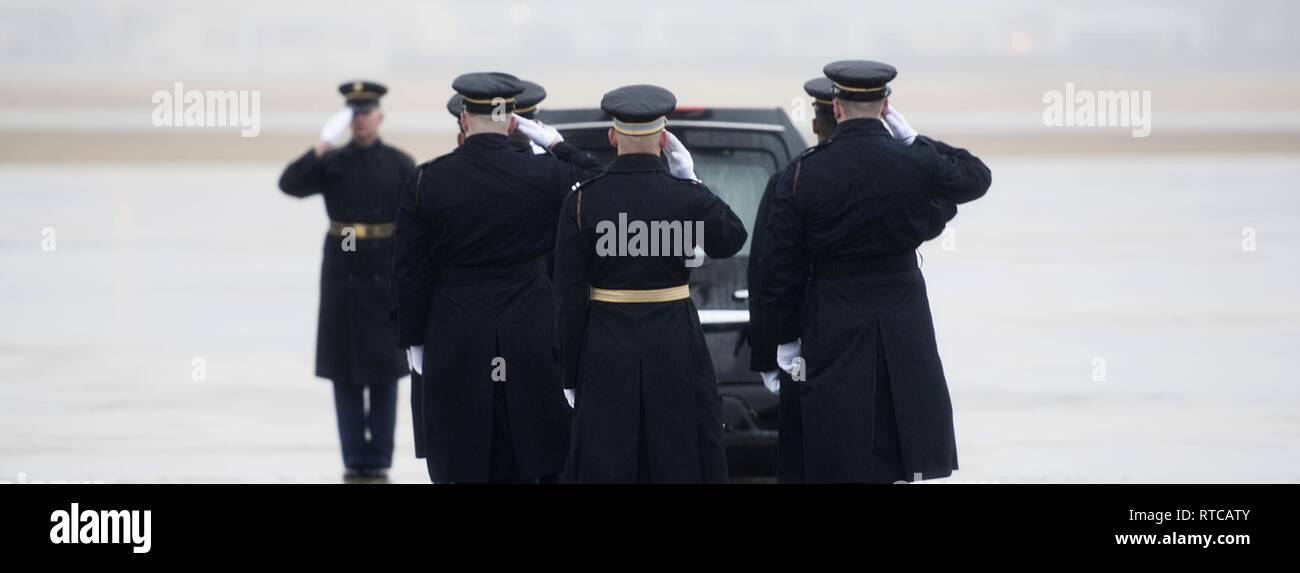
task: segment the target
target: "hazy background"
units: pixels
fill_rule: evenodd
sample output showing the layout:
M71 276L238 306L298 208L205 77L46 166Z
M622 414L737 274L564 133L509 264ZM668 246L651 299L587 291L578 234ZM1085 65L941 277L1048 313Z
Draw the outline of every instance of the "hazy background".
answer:
M1073 81L1081 90L1151 90L1158 115L1153 136L1248 130L1297 132L1300 89L1295 61L1300 41L1290 28L1300 19L1300 7L1285 1L1151 1L845 2L668 1L632 3L575 1L484 3L429 1L210 2L6 0L0 8L0 62L9 81L0 82L0 129L26 130L159 132L149 120L151 93L180 82L189 90L260 90L265 141L230 141L241 149L222 151L253 157L283 134L314 131L338 102L331 91L339 82L360 77L381 79L389 85L389 126L396 136L451 128L442 108L456 74L474 70L505 70L545 85L551 107L594 106L604 91L632 82L660 83L675 91L683 104L791 107L804 81L819 74L822 64L842 58L880 59L899 67L894 102L922 126L934 129L1043 132L1041 118L1043 93ZM128 153L78 149L79 156Z
M628 83L659 83L688 105L780 107L793 111L803 83L834 58L879 59L899 67L892 100L920 131L971 149L993 169L994 185L986 199L961 208L953 251L934 243L923 246L939 341L955 403L961 467L955 481L1300 481L1300 385L1295 374L1300 336L1300 197L1300 67L1299 6L1285 1L709 2L233 2L3 0L0 11L0 324L0 479L138 481L331 481L341 467L328 384L312 378L322 207L320 199L292 200L274 188L280 169L312 142L320 125L340 104L336 84L361 77L388 84L386 140L424 161L450 149L454 124L443 108L455 74L500 69L539 82L551 93L543 107L593 106L604 91ZM1132 139L1127 128L1044 127L1042 95L1069 82L1085 90L1150 90L1153 104L1152 136ZM262 134L245 140L234 127L154 128L152 94L178 83L196 90L259 90ZM394 480L425 480L411 450L409 412L402 397ZM40 249L45 228L57 231L57 252ZM207 381L190 379L194 358L206 360ZM1257 251L1240 247L1247 226L1257 234ZM1106 380L1092 380L1098 358L1106 362Z

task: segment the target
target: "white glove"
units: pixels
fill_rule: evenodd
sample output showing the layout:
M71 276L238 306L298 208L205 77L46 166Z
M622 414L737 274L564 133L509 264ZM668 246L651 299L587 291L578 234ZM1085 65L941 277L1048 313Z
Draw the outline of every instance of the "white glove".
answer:
M571 408L573 408L575 404L576 396L576 391L573 389L564 389L563 391L566 399Z
M694 172L693 158L689 152L675 135L666 131L667 137L667 144L663 150L668 161L670 173L679 178L700 181Z
M424 347L423 345L417 345L407 349L408 364L410 369L418 374L423 375L422 371Z
M911 146L917 135L917 132L908 123L906 119L895 107L891 105L882 118L891 132L895 140L902 141Z
M779 394L780 388L779 370L774 370L761 373L762 380L767 389L773 394Z
M353 115L353 111L351 107L345 107L344 109L332 115L322 128L320 134L320 141L333 145L339 143L343 136L348 131Z
M546 149L530 141L530 146L532 151L534 155L541 155L547 153Z
M776 353L777 364L779 368L793 375L795 366L795 360L800 357L801 349L801 338L794 341L778 345Z
M533 143L547 150L556 143L563 141L563 138L559 131L538 121L528 119L516 114L514 116L516 124L516 129L522 133Z

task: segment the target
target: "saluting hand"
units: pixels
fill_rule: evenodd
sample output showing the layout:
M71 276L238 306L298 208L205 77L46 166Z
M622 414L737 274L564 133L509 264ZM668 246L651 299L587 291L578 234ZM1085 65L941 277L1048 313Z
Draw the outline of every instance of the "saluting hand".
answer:
M528 119L516 114L514 116L516 128L522 133L533 143L546 149L549 149L556 144L563 141L562 135L554 128L537 121Z
M690 153L676 136L670 132L665 130L666 137L663 150L669 165L669 170L675 177L697 181L700 179L695 175L693 167L693 159Z
M353 115L353 111L351 107L345 107L344 109L332 115L321 129L319 143L316 145L317 155L332 146L338 144L344 135L348 131Z
M902 141L911 146L917 135L917 132L908 123L905 117L893 105L886 105L882 119L886 124L895 140Z

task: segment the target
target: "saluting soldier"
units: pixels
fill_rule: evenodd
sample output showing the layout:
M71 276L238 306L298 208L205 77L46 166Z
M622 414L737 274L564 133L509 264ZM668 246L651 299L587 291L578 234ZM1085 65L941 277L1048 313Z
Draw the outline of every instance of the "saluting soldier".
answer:
M779 171L769 179L758 208L754 227L747 273L748 289L753 294L749 300L750 320L748 334L751 347L751 370L760 374L766 387L779 396L778 480L783 483L798 483L803 481L803 435L800 396L805 387L791 384L790 375L779 369L775 357L776 344L765 333L767 314L761 299L761 266L764 254L763 236L774 191L781 175ZM814 114L811 123L811 128L819 144L825 143L832 135L837 125L833 109L833 94L834 84L828 77L822 76L807 81L802 88L810 99ZM930 201L931 217L914 219L922 226L919 230L923 241L939 236L947 222L956 212L955 205L949 201L935 198ZM886 120L903 117L891 108ZM902 132L900 127L887 121L891 127L891 132ZM896 139L906 139L906 135L896 135ZM780 392L782 387L788 388L786 392Z
M614 119L607 138L619 153L603 174L578 186L566 199L556 233L556 277L562 357L566 388L577 389L577 401L567 479L578 482L711 483L728 479L717 383L704 336L688 287L697 245L711 258L732 257L746 241L746 228L729 206L694 177L691 155L664 127L677 99L662 87L639 85L619 88L604 95L600 108ZM668 170L660 155L661 149L669 155Z
M778 345L775 355L779 367L791 374L800 396L804 480L811 482L892 482L945 477L958 467L951 403L938 352L924 281L914 251L955 215L956 205L982 197L991 183L990 169L968 152L916 134L888 101L896 69L884 63L857 60L830 63L822 70L833 83L833 112L838 122L830 139L805 152L783 171L774 191L762 242L760 299L766 313L766 332Z
M546 277L543 258L552 247L553 231L563 197L575 183L593 175L598 165L591 157L565 143L559 132L510 113L524 87L516 77L501 73L472 73L457 77L452 86L461 98L464 142L452 152L420 166L403 189L393 262L400 345L412 348L413 362L423 379L421 418L427 468L433 482L532 482L560 472L567 449L571 411L561 387L555 347L555 325L550 281ZM537 155L510 145L507 135L517 127L551 153Z
M374 82L358 81L342 84L339 89L348 104L323 127L320 141L285 169L278 184L283 192L299 198L322 193L330 223L323 247L315 374L333 381L337 419L347 480L384 479L392 459L398 380L407 373L406 361L397 347L390 316L391 302L389 265L393 228L402 181L415 169L410 156L380 140L379 129L384 117L378 102L388 89ZM351 126L352 137L348 144L335 150L332 146Z
M416 430L415 438L417 458L425 458L423 443L423 422L421 404L423 398L421 394L423 387L421 375L412 368L412 392L411 396L414 419L412 424ZM539 84L521 80L525 90L516 97L514 113L528 119L533 119L538 103L547 96ZM457 138L457 147L464 142L465 132L460 120L464 107L461 95L454 92L446 103L447 111L456 121L458 131ZM533 143L517 129L510 132L509 136L511 144L517 147L526 147L539 154L546 151ZM553 257L549 251L546 257L549 278Z
M411 368L411 402L413 417L412 423L415 435L415 448L417 460L426 458L424 446L423 391L424 384L422 375L416 371L415 358L408 347L407 353ZM448 112L456 121L457 131L456 145L460 146L465 140L465 128L460 120L464 107L462 96L458 93L453 93L448 99L445 105ZM515 132L511 132L512 139Z

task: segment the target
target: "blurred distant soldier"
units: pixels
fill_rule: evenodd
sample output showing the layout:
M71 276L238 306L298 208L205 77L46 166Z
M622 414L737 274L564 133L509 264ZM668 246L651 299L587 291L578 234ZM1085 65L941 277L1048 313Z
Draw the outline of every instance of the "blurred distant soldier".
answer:
M392 303L388 265L401 184L415 167L411 157L381 141L378 133L384 116L378 102L387 90L383 85L358 80L338 87L348 104L323 127L319 143L285 169L278 185L286 193L300 198L322 193L330 222L323 248L315 374L332 381L346 480L385 480L392 459L398 380L408 372L407 363L395 340L390 314ZM331 147L351 126L351 142L337 149Z
M781 173L777 171L769 180L760 202L753 230L747 276L748 281L750 318L748 334L751 348L751 370L760 374L769 390L779 395L779 461L778 480L784 483L795 483L803 481L803 435L800 396L805 387L791 384L790 375L778 369L775 355L776 347L764 330L767 322L766 309L758 295L762 290L761 264L764 252L763 237L772 197ZM803 85L814 113L811 126L819 145L829 140L838 124L833 109L834 82L823 76L808 81ZM920 226L918 232L922 241L937 237L957 210L953 203L943 199L930 199L930 217L914 219ZM903 117L892 109L888 119ZM786 392L779 392L784 385Z
M568 446L571 411L561 385L556 357L552 291L543 260L553 243L553 233L563 197L575 183L591 176L599 165L589 156L564 142L559 132L511 113L525 85L507 73L473 73L457 77L452 86L461 97L463 141L455 150L419 167L403 189L393 262L400 345L411 348L414 366L423 378L422 428L427 468L433 482L533 482L560 473ZM508 135L517 128L549 153L538 155L510 144Z
M566 387L576 389L577 397L572 446L565 478L582 483L720 483L728 477L716 377L696 308L691 299L688 286L697 246L712 259L733 256L747 240L746 228L730 207L695 178L690 152L664 128L677 101L671 92L658 86L638 85L615 89L603 97L600 108L614 119L607 137L619 154L602 175L579 185L566 199L556 233L556 283L562 360ZM660 153L668 155L667 169Z
M896 70L887 64L858 60L829 63L822 71L834 83L832 109L838 122L830 139L805 152L783 171L775 187L763 234L759 292L768 339L778 344L774 359L800 393L803 479L809 482L858 482L885 483L945 477L958 468L951 403L939 356L924 282L917 263L915 249L955 215L956 205L982 197L992 182L988 167L968 152L916 134L887 100Z

